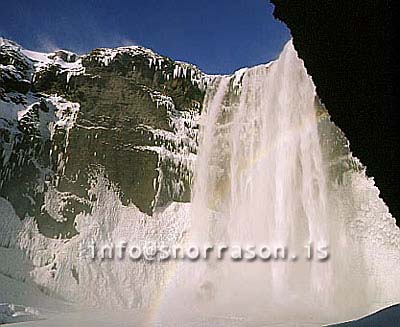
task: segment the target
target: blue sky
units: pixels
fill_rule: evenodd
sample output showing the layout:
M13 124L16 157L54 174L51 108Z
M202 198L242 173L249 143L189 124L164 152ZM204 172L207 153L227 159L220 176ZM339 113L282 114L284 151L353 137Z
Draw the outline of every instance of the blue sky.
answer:
M97 47L109 47L136 44L151 48L157 52L175 59L194 63L207 73L230 73L239 68L267 62L276 57L290 37L288 29L280 22L275 20L272 15L273 7L268 0L110 0L106 1L86 0L53 1L49 0L0 0L0 35L13 40L30 49L41 51L50 51L60 47L80 53L86 52Z

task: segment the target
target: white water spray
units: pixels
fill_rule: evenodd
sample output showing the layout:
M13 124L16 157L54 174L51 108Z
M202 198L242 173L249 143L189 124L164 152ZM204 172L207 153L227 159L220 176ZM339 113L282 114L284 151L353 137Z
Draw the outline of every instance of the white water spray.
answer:
M303 322L304 326L339 321L366 313L372 302L395 302L400 299L400 291L390 291L375 298L379 284L371 286L371 279L363 275L378 263L365 256L368 246L354 247L350 223L346 226L346 219L357 220L357 205L346 204L346 196L337 191L337 184L332 180L332 149L325 145L328 140L320 140L333 125L321 132L325 122L316 115L319 105L314 86L290 41L278 60L270 64L248 69L242 74L221 77L215 80L205 100L197 168L192 201L192 223L187 242L201 245L222 243L226 244L282 246L288 249L288 260L270 261L233 262L229 260L189 263L181 263L166 296L166 302L160 314L163 325L185 322L190 325L214 322L224 326L247 325L254 323L282 323L286 326ZM323 261L305 259L307 249L326 248L330 249L331 257ZM372 215L381 215L380 208L371 208ZM392 232L398 236L398 230L392 225ZM364 199L364 205L369 206L370 199ZM398 245L393 251L399 257ZM348 209L340 210L341 205Z

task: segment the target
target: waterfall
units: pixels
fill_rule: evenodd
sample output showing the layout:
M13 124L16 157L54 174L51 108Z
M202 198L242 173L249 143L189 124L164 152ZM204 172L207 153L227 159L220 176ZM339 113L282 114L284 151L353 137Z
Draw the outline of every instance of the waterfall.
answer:
M202 113L198 157L192 196L191 226L186 239L187 244L219 244L282 247L288 251L285 260L234 261L230 259L180 263L171 281L159 313L159 319L163 325L185 323L192 325L212 322L222 326L246 326L259 323L277 323L310 326L358 317L382 306L400 301L400 289L389 289L399 278L394 274L385 279L388 268L399 262L399 232L371 180L366 177L363 170L349 167L358 163L348 150L348 144L340 138L341 132L329 119L317 97L314 85L290 41L276 61L269 64L241 70L234 75L217 77L209 88ZM370 230L360 230L359 221L366 225L386 227L372 235ZM368 240L371 236L375 240L380 237L388 238L374 250ZM320 259L315 257L322 248L328 255ZM390 261L383 258L385 253L390 254ZM378 250L382 258L374 259ZM311 248L314 258L307 257Z

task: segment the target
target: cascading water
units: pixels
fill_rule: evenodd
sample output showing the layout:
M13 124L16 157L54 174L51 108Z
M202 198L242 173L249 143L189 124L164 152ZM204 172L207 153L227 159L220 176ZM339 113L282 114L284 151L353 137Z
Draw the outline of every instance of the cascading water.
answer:
M399 233L371 181L355 170L346 174L336 167L341 158L336 148L348 146L338 141L339 130L331 123L319 104L313 84L290 41L278 60L270 64L239 71L236 75L216 78L206 97L201 127L200 142L192 202L191 225L186 244L236 244L288 248L287 260L249 261L234 262L228 258L218 261L183 262L179 265L167 291L157 319L164 325L176 325L217 324L223 326L247 326L272 323L292 324L308 326L354 318L382 306L400 301L400 289L389 289L400 278L391 272L389 277L383 278L397 261L395 271L399 271ZM380 256L390 253L391 259L374 258L368 238L385 238L378 251ZM329 258L308 260L306 256L311 248L329 251ZM365 224L369 221L372 225L385 226L375 233L355 227L360 220ZM348 181L338 182L339 175Z

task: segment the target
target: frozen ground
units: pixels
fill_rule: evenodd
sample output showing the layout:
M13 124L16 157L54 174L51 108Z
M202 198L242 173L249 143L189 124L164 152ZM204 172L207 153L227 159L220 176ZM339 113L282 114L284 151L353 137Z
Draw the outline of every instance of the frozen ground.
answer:
M131 310L123 310L112 312L108 310L99 310L93 310L70 312L52 316L45 320L25 322L16 324L13 326L51 327L57 326L62 327L111 327L173 327L259 327L263 326L286 327L311 327L322 326L322 324L316 323L297 323L289 324L285 322L278 322L270 324L264 324L261 322L252 321L239 317L222 316L191 319L180 324L170 324L172 325L159 324L151 321L152 311L147 312Z
M76 326L89 327L129 327L135 326L146 327L164 327L164 325L158 325L154 323L149 323L148 320L152 312L147 312L130 310L110 312L109 310L93 310L67 312L56 315L50 314L47 320L39 320L12 324L12 326L18 326L25 327L29 326L36 327L51 327L55 326L64 327ZM323 326L323 324L313 323L296 323L290 324L282 322L278 322L270 324L264 324L261 322L253 322L237 317L211 317L207 319L193 320L182 325L176 325L173 327L208 327L212 326L225 327L270 327L310 327ZM384 327L395 327L399 326L400 316L400 306L396 305L359 320L338 325L331 326L334 327L375 327L379 326Z

